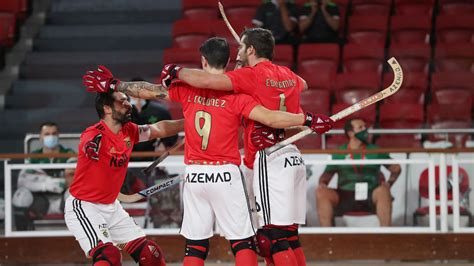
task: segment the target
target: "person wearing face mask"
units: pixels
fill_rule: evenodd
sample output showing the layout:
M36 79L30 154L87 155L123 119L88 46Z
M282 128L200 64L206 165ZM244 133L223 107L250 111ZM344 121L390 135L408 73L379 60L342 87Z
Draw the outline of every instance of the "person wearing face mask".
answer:
M298 27L300 32L302 35L302 41L309 43L331 43L338 42L338 31L340 24L340 18L338 6L333 2L329 0L308 0L300 10L299 21Z
M298 23L297 14L297 6L293 2L286 0L267 0L257 8L256 14L252 22L255 26L267 29L271 31L275 39L275 44L296 44L297 42L296 32Z
M380 165L355 165L328 165L319 180L319 184L316 190L316 203L319 220L321 226L333 226L333 217L342 215L351 211L364 211L375 213L379 220L381 226L391 226L392 201L392 197L390 193L390 189L397 179L401 171L400 165L396 164L384 165L389 171L390 175L387 181L380 170ZM365 153L366 150L376 149L379 147L369 143L368 134L365 121L358 118L353 118L346 121L344 129L348 142L340 147L341 150L347 150L348 154L334 154L332 160L356 159L392 159L388 154L383 154ZM337 190L328 188L328 184L336 173L338 174ZM357 152L352 152L352 150L357 150Z
M14 207L16 230L29 230L34 229L33 220L40 219L46 214L50 214L63 213L61 206L62 195L66 188L65 174L63 169L24 169L19 173L17 185L18 189L14 193L12 202ZM59 129L57 124L53 122L46 122L40 125L40 139L42 147L33 151L34 154L69 153L75 154L74 150L65 147L59 144ZM66 163L69 158L48 158L29 158L25 161L32 164L43 163Z

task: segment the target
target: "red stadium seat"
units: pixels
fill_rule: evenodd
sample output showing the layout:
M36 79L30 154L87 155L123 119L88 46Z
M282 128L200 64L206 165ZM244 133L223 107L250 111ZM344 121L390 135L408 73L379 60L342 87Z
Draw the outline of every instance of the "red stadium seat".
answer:
M439 73L432 73L432 79L431 86L432 94L439 90L463 90L471 92L471 93L474 98L474 73L458 72L453 73L449 72L443 72Z
M433 91L432 96L432 100L433 104L445 105L447 106L451 105L451 109L457 109L459 105L468 110L472 110L472 96L470 91L464 90L448 89L443 90L439 90Z
M382 148L422 148L421 141L417 136L413 136L412 134L396 134L391 135L382 135L376 140L376 144Z
M0 46L12 47L15 41L16 27L17 27L16 20L16 16L12 13L0 13Z
M422 128L423 126L424 116L423 105L417 104L407 104L385 103L380 106L380 119L379 123L381 128Z
M457 1L450 0L446 1L444 0L440 0L440 6L439 10L440 14L461 15L470 15L474 14L474 2L471 0L455 0Z
M301 150L321 149L321 136L317 134L312 134L310 135L305 137L295 142L294 144Z
M223 5L227 14L227 8L240 7L245 6L250 7L254 7L256 8L262 4L262 1L260 0L220 0L220 1Z
M169 48L164 50L163 55L163 64L175 63L181 66L186 67L197 68L201 68L201 55L198 49L194 48Z
M329 106L330 104L330 92L327 90L306 90L301 93L300 98L300 105L303 111L308 111L314 113L319 113L328 115L330 112Z
M364 44L374 44L385 45L387 35L388 21L388 16L374 15L370 16L364 15L360 15L358 16L352 16L349 18L348 27L347 38L349 43Z
M324 75L334 75L337 71L339 63L339 46L336 44L301 44L298 49L297 68L299 72L311 73L312 72Z
M333 90L335 77L335 73L333 74L329 74L322 72L323 73L316 71L311 71L309 72L298 72L298 76L299 74L307 83L309 91L310 90L326 90L330 91Z
M469 43L474 43L474 17L469 15L465 15L461 16L457 15L441 15L437 17L436 28L436 33L438 45L440 43L452 44Z
M471 121L472 98L471 97L464 99L458 99L453 96L447 101L451 100L454 102L464 102L466 103L461 105L457 104L438 104L434 103L428 106L428 122L432 124L433 123L440 122L455 121L462 122Z
M389 15L391 6L391 0L353 0L352 3L352 7L351 14L353 15L357 15L372 16L375 14L387 16Z
M13 14L20 20L24 20L26 17L31 5L30 1L26 0L2 0L0 3L0 13L4 12Z
M335 91L336 99L336 103L342 103L353 104L374 94L380 89L380 76L374 73L345 73L336 75Z
M225 11L227 17L231 24L233 25L234 21L237 20L245 20L252 21L256 14L256 7L235 7L231 8L226 8Z
M344 46L343 59L342 63L344 72L370 72L377 73L381 74L383 69L384 57L384 47L377 45L370 45L348 44Z
M425 92L428 87L428 75L423 73L412 73L408 72L404 74L404 79L401 87L399 91L384 100L384 103L404 103L419 104L423 105L425 97ZM393 79L393 72L384 74L383 82L383 87L386 88L392 83Z
M423 16L427 14L431 17L433 11L434 5L435 0L395 0L395 12L398 16L399 15L419 16L419 15Z
M222 37L226 38L230 46L238 46L239 44L235 39L227 27L224 21L220 19L216 19L218 20L212 20L211 23L211 30L213 35L215 36ZM243 19L245 20L234 20L231 22L232 26L236 32L240 37L240 33L244 31L247 28L253 27L251 20L247 20Z
M414 73L414 72L421 73L429 73L429 67L431 55L431 49L430 45L426 44L395 44L390 47L389 57L396 57L405 72Z
M393 16L391 20L391 44L408 43L429 43L431 28L431 17L419 15L415 16L411 15L400 15L396 16Z
M435 53L435 65L436 71L441 72L474 72L474 43L472 44L465 44L453 45L449 44L437 45Z
M209 19L209 20L218 18L218 10L215 1L211 0L183 0L182 5L183 18L187 19L198 20Z
M182 19L184 20L179 20L173 23L172 36L173 34L173 47L186 48L197 48L206 40L211 36L211 31L210 22L206 20L199 21L197 24L195 20Z
M368 126L373 125L375 124L376 118L376 106L377 105L373 104L343 119L336 122L334 128L343 128L345 121L346 120L352 118L360 118L364 120L367 124ZM351 104L343 103L337 103L332 106L332 110L331 115L335 114L350 106L351 106Z
M291 45L279 44L280 45L275 45L273 60L272 60L274 64L285 66L289 68L293 68L294 63L293 54L293 48Z

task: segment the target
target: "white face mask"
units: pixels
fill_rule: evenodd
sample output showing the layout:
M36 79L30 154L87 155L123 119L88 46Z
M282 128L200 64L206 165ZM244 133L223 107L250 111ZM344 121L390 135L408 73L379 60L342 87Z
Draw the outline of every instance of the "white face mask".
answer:
M138 100L134 98L131 98L129 102L131 102L129 103L136 106L139 102L141 104L139 105L143 107L146 103L146 100L142 99L138 99Z
M52 149L58 146L58 140L59 140L57 135L48 135L43 138L43 145L48 148L51 149Z

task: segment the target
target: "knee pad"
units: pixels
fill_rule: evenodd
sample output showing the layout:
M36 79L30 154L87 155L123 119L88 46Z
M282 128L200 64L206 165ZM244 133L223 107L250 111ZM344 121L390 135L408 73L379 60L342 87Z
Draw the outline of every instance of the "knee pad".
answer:
M202 240L192 240L186 239L185 257L186 256L191 256L199 258L203 260L206 260L208 254L209 248L209 241L208 239Z
M164 266L166 265L163 253L160 247L153 241L149 240L144 237L133 240L127 244L124 249L139 265L144 266L153 266L151 265L160 266Z
M95 247L94 249L90 251L91 257L92 255L93 265L97 264L102 265L103 265L103 262L107 262L112 266L121 266L122 257L121 256L120 250L111 243L100 243L99 246Z
M231 248L234 255L235 256L239 250L249 249L255 251L256 251L255 242L252 236L248 238L239 240L230 240Z
M295 226L291 226L287 227L286 232L287 230L287 239L291 248L293 249L300 248L301 246L301 244L299 240L298 230L298 226L297 225Z
M284 229L277 227L267 227L269 228L263 227L265 228L257 230L257 245L258 247L257 251L260 256L265 257L271 257L271 255L281 251L288 250L290 247L290 243L289 245L287 237L287 233Z

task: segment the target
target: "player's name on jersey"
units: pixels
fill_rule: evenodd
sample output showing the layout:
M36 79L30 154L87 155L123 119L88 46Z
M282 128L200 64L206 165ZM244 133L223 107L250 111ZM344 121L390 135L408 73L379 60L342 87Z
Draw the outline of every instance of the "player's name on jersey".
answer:
M217 172L219 173L188 173L185 178L185 182L192 183L211 183L226 182L230 182L231 180L231 174L228 172L223 172L221 173Z
M272 87L282 89L293 87L297 86L296 85L296 81L293 79L278 81L270 79L266 79L266 86L268 87Z
M304 165L304 161L302 157L298 156L288 156L290 157L285 157L284 169L285 167L286 169L289 165L290 167L293 166Z
M226 100L213 98L209 98L201 96L195 95L194 97L190 96L188 96L188 102L194 102L194 103L202 105L207 106L219 107L224 108L226 103Z

